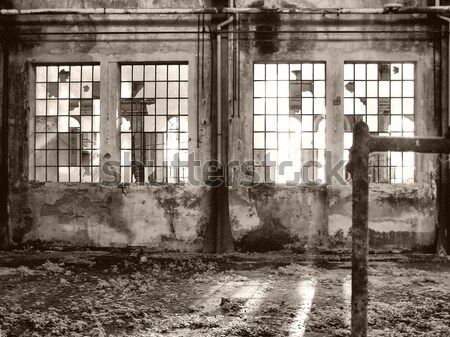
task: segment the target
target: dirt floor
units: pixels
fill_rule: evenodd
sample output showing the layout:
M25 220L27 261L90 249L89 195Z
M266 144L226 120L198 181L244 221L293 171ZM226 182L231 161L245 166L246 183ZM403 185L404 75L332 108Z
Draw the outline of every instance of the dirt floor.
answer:
M289 336L295 337L349 336L351 283L349 255L315 255L286 253L266 254L232 254L219 256L181 253L149 254L141 250L113 251L29 251L0 252L0 336L146 336L150 337L163 336L229 336L252 337ZM369 336L450 336L450 259L423 255L371 255Z

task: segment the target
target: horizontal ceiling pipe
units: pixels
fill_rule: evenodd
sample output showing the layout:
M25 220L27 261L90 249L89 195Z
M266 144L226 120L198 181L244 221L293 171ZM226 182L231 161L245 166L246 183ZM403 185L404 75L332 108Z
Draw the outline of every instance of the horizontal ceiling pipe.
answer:
M47 36L68 35L72 36L81 35L144 35L152 34L150 35L167 34L189 34L193 35L204 34L209 34L209 32L202 32L185 30L173 31L169 31L116 31L110 32L88 31L84 32L80 31L74 32L15 32L15 35L20 36ZM277 31L277 34L449 34L449 31L439 30L428 31L408 30L373 30L369 31L347 30L342 31L330 30L315 31L303 30L292 30L290 31ZM222 33L227 34L231 32L239 34L256 34L254 33L263 34L265 33L270 34L274 33L270 31L265 32L263 31L256 31L252 30L246 31L233 31L223 30ZM246 39L244 40L255 39L249 37L238 37L232 39L239 40ZM7 33L0 31L0 36ZM261 41L261 38L257 39Z
M71 8L44 8L40 9L4 9L0 10L0 15L29 15L70 14L141 14L216 14L220 11L216 8L181 9L160 8L138 9L126 9L104 8L77 9Z
M402 7L386 6L382 8L291 8L287 9L283 8L277 9L242 8L225 8L221 11L225 13L246 14L258 14L267 13L290 14L318 14L322 15L333 14L337 15L344 14L450 14L450 6L439 6L417 7Z
M407 14L450 14L450 6L409 7L394 7L387 6L382 8L287 8L269 9L261 8L222 8L224 9L212 8L178 9L160 8L136 9L97 8L86 9L62 8L24 9L0 9L0 15L17 15L60 14L215 14L219 13L234 14L265 14L269 13L288 14L319 14L323 15L330 14Z

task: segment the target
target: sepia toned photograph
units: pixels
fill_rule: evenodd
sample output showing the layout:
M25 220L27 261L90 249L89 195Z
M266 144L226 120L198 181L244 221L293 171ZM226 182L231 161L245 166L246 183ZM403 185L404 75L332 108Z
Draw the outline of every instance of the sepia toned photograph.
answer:
M450 337L450 44L450 1L442 0L342 0L0 0L0 337Z

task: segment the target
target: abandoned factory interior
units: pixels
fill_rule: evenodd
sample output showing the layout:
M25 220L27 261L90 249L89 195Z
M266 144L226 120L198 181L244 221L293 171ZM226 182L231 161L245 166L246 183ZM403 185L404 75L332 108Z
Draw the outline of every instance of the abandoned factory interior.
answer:
M450 146L450 1L411 0L391 1L268 0L2 0L0 12L0 336L448 336L450 332Z

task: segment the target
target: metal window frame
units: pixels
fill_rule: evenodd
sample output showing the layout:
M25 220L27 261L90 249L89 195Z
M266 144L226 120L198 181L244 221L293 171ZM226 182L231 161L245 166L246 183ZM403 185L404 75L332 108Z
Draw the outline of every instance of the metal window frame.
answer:
M33 155L32 160L33 170L31 173L30 180L36 180L38 177L38 168L44 168L45 172L45 182L49 182L53 181L58 182L99 183L100 177L94 178L94 171L97 167L99 176L100 174L100 163L94 165L94 158L92 155L95 151L100 152L100 124L98 131L94 131L94 118L98 117L100 122L101 113L98 115L94 115L94 100L97 98L101 106L100 90L98 98L93 96L94 83L98 83L101 87L101 78L95 79L95 67L99 67L99 75L101 71L99 62L37 62L32 64L32 68L34 72L33 85L34 96L33 137ZM72 81L70 75L67 83L69 86L68 98L59 98L59 91L57 97L53 99L46 95L45 99L36 97L37 85L44 83L47 89L49 83L56 83L58 92L60 82L58 77L57 82L49 82L48 73L50 67L57 67L59 75L61 67L68 67L70 72L73 67L80 67L80 81ZM68 119L68 132L62 132L59 131L58 120L59 116L70 118L70 100L71 102L70 87L70 83L78 83L80 87L80 97L74 98L79 100L80 108L80 131L76 132L79 136L79 141L78 148L71 149L70 132L70 119ZM68 160L68 177L67 181L61 181L59 169L64 166L60 165L60 146L60 134L67 133L68 137L68 143L66 151L69 153ZM45 151L45 165L38 165L37 160L37 136L41 134L45 135L46 148L38 151ZM56 118L56 132L47 132L47 126L43 132L37 132L37 122L39 118L45 118L46 125L49 118ZM82 83L88 83L91 85L92 95L90 98L82 98ZM81 131L81 116L90 117L90 131ZM71 165L70 154L71 150L79 150L79 165ZM91 107L91 113L86 115L82 115L82 104L83 100L89 100ZM54 133L56 136L56 149L48 148L48 133ZM48 100L56 100L56 115L48 115ZM46 78L45 81L38 81L37 74L38 67L45 67ZM83 81L83 67L91 67L91 81ZM45 101L45 115L37 115L37 101ZM67 101L68 107L67 115L60 115L59 106L61 101ZM49 165L48 160L48 151L56 151L56 165ZM91 156L89 161L89 165L83 165L82 158L83 150L90 151ZM90 181L82 181L82 169L88 167L90 174ZM78 179L71 179L70 167L75 167L79 168ZM83 148L83 134L89 134L91 142L89 147ZM56 170L56 180L49 180L48 173L50 167ZM94 148L92 141L96 133L97 144Z
M254 183L279 183L270 180L270 166L262 165L256 165L255 150L262 150L266 153L273 148L267 148L267 133L271 131L267 131L267 116L275 116L278 124L278 116L285 116L278 114L278 105L276 114L266 114L266 105L264 114L255 115L255 98L268 98L266 91L264 97L256 97L254 93L254 87L256 82L264 82L271 81L267 79L265 71L264 80L255 80L254 76L255 70L255 65L277 65L277 77L276 82L283 81L278 78L278 65L300 65L300 69L305 64L312 64L312 80L305 80L302 78L299 80L289 80L289 96L285 97L278 97L278 90L276 96L269 98L275 98L278 103L278 99L283 98L289 99L289 104L292 97L290 92L292 82L296 81L300 82L300 89L302 90L304 82L324 81L324 96L314 96L314 86L312 92L312 97L307 97L312 99L312 114L304 114L300 113L295 115L300 117L300 122L303 115L308 116L312 116L312 131L301 131L300 136L302 139L304 133L312 134L312 146L309 148L304 148L300 143L299 152L308 151L312 152L312 160L317 161L319 156L318 151L326 151L326 147L320 148L316 148L315 125L316 117L324 116L326 120L326 114L314 114L315 98L323 99L326 109L327 90L326 86L327 76L327 72L326 61L310 60L303 60L301 61L255 61L252 65L252 102L253 106L252 131L252 157L255 169L258 167L263 167L264 177L260 177L260 181L254 181ZM264 134L264 149L255 149L254 138L255 134ZM255 116L265 116L264 121L264 131L255 131ZM324 79L316 79L314 67L317 63L324 66ZM315 181L318 175L316 172L317 168L313 167L312 181ZM277 136L277 147L275 150L279 151L280 149L278 138L280 131L273 131ZM302 152L299 165L303 168L307 161L302 159ZM300 185L306 184L303 181L303 172ZM286 131L286 133L292 133L292 131ZM325 133L323 141L325 145ZM325 154L322 161L325 162ZM301 101L303 97L297 98ZM322 184L326 183L323 180ZM291 116L289 113L287 116Z
M391 130L385 131L379 130L380 114L379 108L380 98L384 98L389 100L390 113L389 114L389 125L391 125L392 109L391 111L392 99L400 99L402 103L401 112L394 115L404 118L408 118L405 116L416 116L416 92L417 64L413 61L374 61L344 61L344 67L349 64L353 66L353 79L346 79L345 74L343 79L344 87L344 117L347 122L347 116L353 116L353 123L348 123L351 129L357 122L357 116L362 116L362 120L367 122L367 116L377 116L378 122L378 131L369 131L373 135L386 134L390 136L402 136L410 131L404 131L402 126L400 132ZM380 163L380 159L383 153L371 153L370 158L369 172L373 172L369 180L374 183L388 183L392 184L403 183L413 183L406 181L403 174L404 168L411 167L415 169L416 165L409 166L405 165L404 153L401 152L402 166L393 166L391 160L391 151L386 153L387 163ZM400 79L394 79L389 78L389 97L380 97L379 86L381 80L378 75L376 80L367 80L367 69L369 64L375 64L378 66L382 64L388 65L389 69L395 64L399 64L402 66ZM365 105L365 114L356 114L356 107L355 100L359 98L370 99L377 98L377 114L368 114L367 109L368 109L367 102ZM413 99L413 114L405 114L403 110L403 99ZM410 64L414 66L413 75L413 79L404 79L403 68L404 64ZM406 81L414 83L414 89L413 96L404 96L403 83ZM368 82L377 82L377 96L369 96L367 92L367 86ZM402 83L400 96L392 96L391 86L393 81ZM356 96L356 82L365 82L365 97ZM364 65L365 75L365 79L356 79L356 65ZM345 96L345 86L348 82L353 82L354 90L351 97ZM352 99L352 108L353 114L345 113L347 99ZM401 168L401 178L396 178L394 173L396 168ZM387 177L382 181L383 177L380 173L383 169L386 169ZM344 148L344 152L349 153L350 148ZM414 174L414 182L416 181L416 174ZM416 127L414 127L414 136L416 131ZM348 130L343 133L350 133ZM372 164L376 161L376 165Z
M181 84L185 82L189 92L189 61L173 61L163 62L159 61L155 62L150 61L148 62L122 62L118 63L119 71L119 105L120 113L119 118L124 117L121 107L123 103L122 100L130 100L131 104L131 114L127 113L126 116L131 116L131 126L129 131L120 131L120 150L122 159L124 151L129 151L131 156L129 164L125 165L122 161L121 166L122 173L127 169L132 171L135 166L136 162L133 158L135 149L133 145L133 134L139 134L144 147L140 149L141 153L144 175L141 181L136 181L137 184L144 184L148 182L151 184L184 184L188 178L188 163L178 162L174 176L169 170L175 168L168 164L167 157L169 151L189 151L187 143L185 148L181 148L181 135L186 134L189 141L189 108L185 114L181 114L181 104L182 100L186 101L186 106L188 109L189 93L185 96L181 96ZM147 83L154 83L154 92L155 108L155 114L150 116L154 116L154 127L155 141L158 134L163 134L164 142L159 149L157 144L150 148L145 143L146 138L145 135L150 132L145 130L144 118L146 114L135 114L133 108L134 106L133 101L141 101L145 102L145 87ZM142 82L143 97L137 98L133 97L129 98L122 98L122 83L130 83L132 91L134 82ZM171 149L167 148L168 138L170 133L176 133L177 137L178 145L176 149ZM166 127L165 131L156 131L156 116L166 117ZM169 80L169 66L174 65L178 67L178 80ZM142 130L138 131L133 131L133 117L142 116ZM174 132L169 132L169 120L175 117L178 117L179 125L178 130ZM165 114L157 113L156 108L156 99L165 99ZM169 99L178 99L177 114L169 114ZM142 80L137 81L133 80L134 69L138 66L143 66L143 72ZM166 80L157 80L157 66L166 66ZM169 97L169 83L178 83L178 96L174 97ZM153 66L155 71L155 78L147 80L145 76L145 66ZM127 66L131 66L131 81L122 79L122 69ZM130 148L122 148L122 134L129 134L131 141ZM157 92L157 83L166 83L165 94L163 97L158 97ZM150 177L145 177L146 168L153 167L153 173L156 177L154 181L150 181ZM185 117L188 124L188 130L184 131L180 131L181 123L181 117ZM187 66L187 78L181 81L181 70L180 66ZM157 153L163 153L162 165L158 165L157 159ZM131 181L124 181L124 180L123 173L121 178L122 183L131 183L133 179L133 172L131 171L130 177ZM155 160L147 158L147 151L151 151ZM158 172L161 172L162 177L158 177ZM186 170L186 174L182 175ZM171 179L175 181L168 181Z

